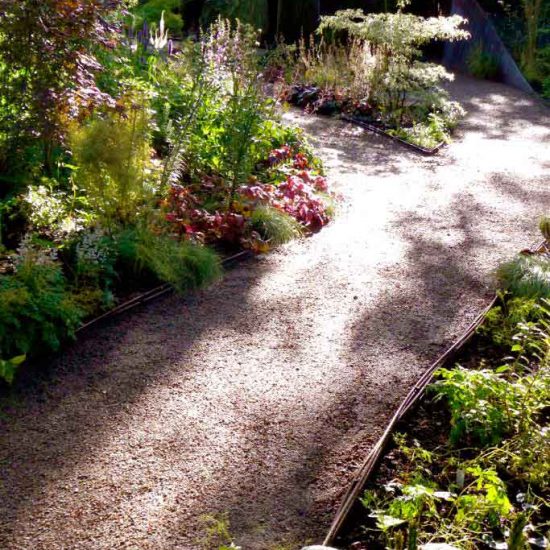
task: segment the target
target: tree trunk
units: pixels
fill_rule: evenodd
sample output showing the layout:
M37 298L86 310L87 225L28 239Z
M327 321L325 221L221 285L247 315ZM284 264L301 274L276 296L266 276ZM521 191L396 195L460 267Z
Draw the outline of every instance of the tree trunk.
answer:
M288 42L292 42L298 40L302 35L306 37L314 32L319 24L320 8L320 0L303 0L299 1L293 0L279 0L277 19L277 33L283 35Z
M536 55L538 39L539 22L542 5L542 0L524 0L524 9L527 33L525 46L523 54L523 68L527 78L533 79L537 77Z

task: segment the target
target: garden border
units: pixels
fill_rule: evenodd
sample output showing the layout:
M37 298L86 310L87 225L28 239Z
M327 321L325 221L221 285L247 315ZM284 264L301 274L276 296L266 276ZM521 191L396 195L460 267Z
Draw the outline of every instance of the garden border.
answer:
M382 457L390 438L396 426L420 399L424 395L424 391L433 379L434 372L454 356L468 343L484 320L486 315L494 306L499 298L497 293L491 301L474 320L465 331L422 375L414 386L409 392L390 420L384 432L367 456L361 467L355 475L344 497L324 540L323 545L330 546L339 534L360 494ZM539 253L549 249L549 243L545 240L527 250L531 253Z
M391 139L413 150L428 156L432 156L438 153L447 143L443 141L439 143L436 147L430 149L419 146L393 135L382 129L351 116L341 113L340 118L345 121L359 126L379 135L381 135Z
M132 309L139 305L147 303L168 293L174 289L168 282L155 288L141 294L115 307L103 314L85 323L75 330L76 335L106 319L116 316ZM231 256L221 259L222 266L226 266L232 262L243 261L253 254L248 250L244 250Z

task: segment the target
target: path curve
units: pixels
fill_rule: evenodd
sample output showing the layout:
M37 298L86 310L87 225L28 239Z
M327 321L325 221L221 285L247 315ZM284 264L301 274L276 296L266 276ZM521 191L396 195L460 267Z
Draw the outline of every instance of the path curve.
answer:
M344 199L337 220L320 234L238 267L207 292L184 299L169 296L94 330L56 360L49 379L17 395L1 425L0 547L7 550L197 549L204 529L200 515L227 513L242 550L273 550L277 541L293 549L306 539L320 540L348 481L402 399L423 371L475 317L492 293L492 269L499 262L538 238L534 220L550 208L550 122L546 108L527 96L501 85L460 78L451 90L470 112L453 145L436 157L424 158L383 138L337 121L291 113L287 118L305 126Z

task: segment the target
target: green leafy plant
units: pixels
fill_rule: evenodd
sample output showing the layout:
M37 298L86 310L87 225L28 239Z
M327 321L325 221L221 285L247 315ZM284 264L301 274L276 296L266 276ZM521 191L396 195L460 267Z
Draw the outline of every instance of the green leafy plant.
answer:
M483 323L479 329L479 333L489 337L496 346L506 347L510 352L518 343L517 335L520 333L518 326L533 328L537 326L546 316L545 309L539 300L534 298L511 298L507 299L503 295L501 298L501 305L497 305L488 312Z
M26 355L19 355L8 360L4 360L0 358L0 379L2 379L9 384L13 382L17 369L26 359Z
M452 369L441 369L437 374L441 378L432 388L438 397L446 397L451 413L451 441L456 444L464 440L465 436L471 435L479 444L492 445L500 442L503 438L520 430L520 424L533 417L545 406L544 392L550 390L548 373L544 370L523 376L511 375L505 367L499 372L483 369L473 371L459 367ZM505 377L512 377L511 381Z
M37 351L41 349L58 350L63 340L74 336L74 332L81 322L83 313L75 303L67 288L67 284L59 265L38 251L31 249L18 261L16 274L0 276L0 355L4 357L12 357Z

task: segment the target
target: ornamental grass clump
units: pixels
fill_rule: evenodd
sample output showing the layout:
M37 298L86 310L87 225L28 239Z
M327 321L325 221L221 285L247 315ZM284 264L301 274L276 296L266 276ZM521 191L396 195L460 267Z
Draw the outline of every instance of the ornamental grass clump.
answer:
M146 226L129 228L114 236L113 243L117 256L117 267L122 273L131 274L140 278L146 278L170 284L176 291L182 294L209 284L221 277L222 271L219 256L212 250L197 243L176 239L168 235L158 234Z
M296 219L288 214L278 209L266 205L255 208L252 213L250 219L250 225L253 230L257 231L263 240L273 246L277 246L297 238L302 234L302 230Z
M497 278L502 288L517 297L530 298L537 297L550 298L550 254L520 255L514 259L501 265L497 271Z

